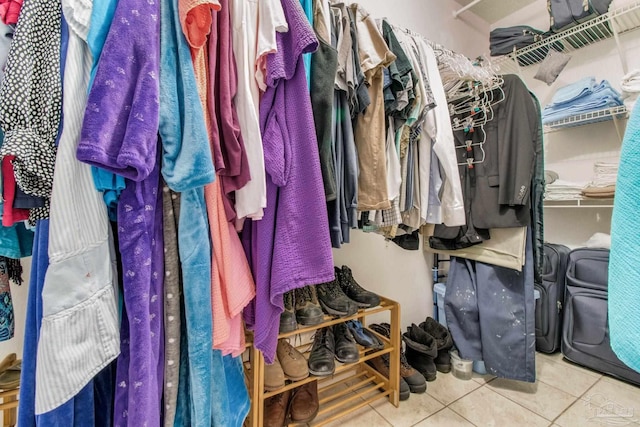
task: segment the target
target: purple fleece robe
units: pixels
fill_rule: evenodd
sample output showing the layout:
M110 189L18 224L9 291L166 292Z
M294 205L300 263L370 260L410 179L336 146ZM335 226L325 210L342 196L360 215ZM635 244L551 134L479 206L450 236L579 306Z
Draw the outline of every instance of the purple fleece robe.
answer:
M159 186L158 126L159 122L159 0L119 0L98 64L93 85L89 94L77 156L80 160L128 178L118 206L118 233L123 272L124 307L125 313L121 327L121 354L117 362L114 407L114 426L159 426L161 417L161 400L163 388L163 269L162 201Z
M135 181L140 181L150 174L155 165L159 114L159 12L159 0L119 0L114 16L97 68L94 82L89 94L77 156L80 161L99 167Z
M118 210L118 227L119 247L122 259L124 307L121 330L121 354L117 361L116 386L114 408L114 427L160 426L161 402L163 391L164 357L163 313L164 255L162 220L162 197L159 188L159 156L156 165L149 177L140 183L126 179L126 187L121 194Z
M283 310L283 294L292 289L333 280L334 274L327 215L316 136L302 55L317 49L317 40L298 0L281 0L290 32L277 34L277 52L267 56L267 87L260 104L260 117L267 177L267 206L262 220L253 222L251 259L256 281L255 306L248 309L245 314L248 325L255 330L255 347L263 351L267 363L273 363L277 341L279 317Z

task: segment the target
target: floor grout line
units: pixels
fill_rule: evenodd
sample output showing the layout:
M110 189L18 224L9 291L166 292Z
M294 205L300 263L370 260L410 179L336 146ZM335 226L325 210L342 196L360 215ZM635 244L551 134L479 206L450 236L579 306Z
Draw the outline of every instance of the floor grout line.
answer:
M478 427L477 424L476 424L467 418L463 415L454 410L455 409L448 406L445 408L448 408L453 412L468 422L474 426ZM476 390L478 390L477 388Z
M601 379L599 379L593 384L583 393L568 407L557 416L552 422L555 424L558 419L563 415L574 405L579 401L593 388L594 388Z
M433 398L438 402L447 407L461 399L470 394L478 390L486 384L482 384L476 383L480 386L466 393L458 398L447 404L439 400L438 399L438 398L433 395L429 394L432 398Z
M413 426L410 427L414 427L435 415L443 411L447 408L445 405L444 407L440 409L432 414L431 414L425 418L411 425Z
M528 411L533 413L542 418L553 423L553 419L548 419L545 415L538 413L532 409L528 408L516 401L507 396L501 394L494 390L490 388L490 390L512 402ZM574 398L574 402L573 400L570 405L567 406L562 412L566 411L569 408L576 402L579 398L572 395L568 393L564 392L566 394ZM532 393L534 394L538 393L536 389L536 393ZM547 385L549 384L544 383Z

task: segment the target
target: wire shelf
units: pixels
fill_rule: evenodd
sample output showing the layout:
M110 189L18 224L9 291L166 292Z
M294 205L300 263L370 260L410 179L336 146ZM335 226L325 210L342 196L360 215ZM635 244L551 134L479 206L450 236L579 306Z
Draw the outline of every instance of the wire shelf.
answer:
M574 127L616 119L623 119L628 116L628 112L625 106L617 106L613 107L589 112L576 115L560 120L548 123L544 127L544 132L550 132L570 127Z
M584 198L579 199L555 200L544 200L544 208L613 208L613 198L608 199Z
M517 50L510 54L492 59L493 64L499 69L500 73L516 73L521 66L526 67L541 62L546 56L550 48L563 53L569 53L582 48L627 32L640 28L640 1L634 3L612 11L580 24L533 44Z

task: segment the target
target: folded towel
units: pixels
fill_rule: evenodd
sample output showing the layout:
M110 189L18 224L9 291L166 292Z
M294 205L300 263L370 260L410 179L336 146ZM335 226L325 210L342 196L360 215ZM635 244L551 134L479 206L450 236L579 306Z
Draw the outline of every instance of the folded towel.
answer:
M576 115L613 107L619 106L623 104L620 94L611 88L606 88L602 90L583 97L579 101L574 104L564 104L560 106L546 106L541 117L544 124L563 119Z
M591 76L592 77L586 77L572 84L559 88L553 96L551 104L556 104L567 103L579 98L586 94L591 93L596 85L595 77Z
M589 186L582 190L582 195L586 197L604 199L613 198L615 193L615 185L612 185L604 187L595 187Z
M574 200L582 198L582 191L586 184L581 182L572 182L559 179L552 184L546 186L545 193L545 200Z

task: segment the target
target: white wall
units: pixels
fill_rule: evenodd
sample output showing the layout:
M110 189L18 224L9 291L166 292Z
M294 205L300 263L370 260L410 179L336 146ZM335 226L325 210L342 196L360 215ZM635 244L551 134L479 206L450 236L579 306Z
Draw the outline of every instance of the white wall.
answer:
M453 11L458 10L461 6L453 0L396 0L392 2L385 0L357 0L357 2L365 8L376 18L387 18L392 24L416 31L433 41L441 44L448 48L473 58L488 50L488 40L489 26L485 21L470 13L465 13L458 19L453 18Z
M425 317L433 314L431 267L432 255L424 253L421 249L417 251L407 251L378 235L352 230L351 242L334 251L335 264L339 266L344 264L350 266L357 281L364 287L401 303L402 329L414 322L424 321ZM452 0L399 0L392 3L385 0L359 0L361 4L376 18L386 17L392 24L414 30L431 40L473 58L486 51L488 47L489 24L472 14L466 13L459 19L453 18L453 11L459 9L460 5Z
M29 288L29 282L31 266L31 257L21 259L23 270L23 283L20 287L12 282L10 285L14 312L15 330L13 338L6 341L0 342L0 359L10 353L16 353L19 359L22 357L24 338L24 329Z
M618 161L621 143L612 121L545 134L545 153L546 169L556 170L562 179L577 181L589 181L593 175L593 163L597 161ZM548 104L557 89L586 76L594 76L598 80L607 79L618 91L624 74L619 52L613 38L574 52L566 68L551 86L533 79L539 65L522 68L522 76L529 87L538 97L543 107ZM545 239L551 242L562 243L572 246L580 246L595 232L609 232L612 208L547 208L545 212ZM494 24L493 28L525 24L543 30L549 29L549 17L545 0L538 0L532 4ZM635 31L621 36L624 57L628 60L629 70L640 68L640 41L639 32ZM614 0L612 9L634 2L632 0Z

